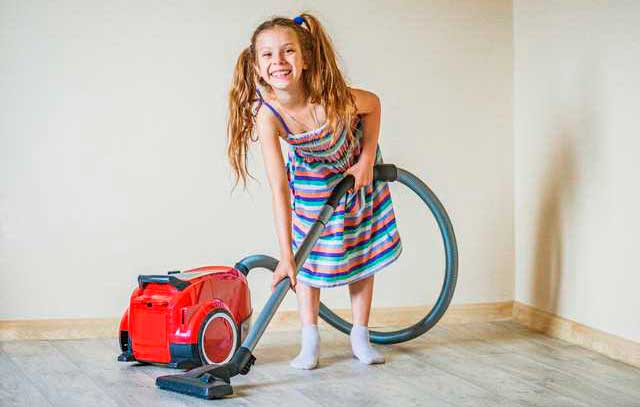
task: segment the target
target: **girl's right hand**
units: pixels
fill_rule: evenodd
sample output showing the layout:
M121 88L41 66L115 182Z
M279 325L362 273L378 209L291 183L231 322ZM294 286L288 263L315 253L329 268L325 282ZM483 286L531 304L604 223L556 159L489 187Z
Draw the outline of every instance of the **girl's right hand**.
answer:
M290 286L295 293L296 279L296 269L295 262L293 258L288 258L290 259L280 260L273 274L272 285L272 291L274 291L277 284L285 277L289 277L290 281Z

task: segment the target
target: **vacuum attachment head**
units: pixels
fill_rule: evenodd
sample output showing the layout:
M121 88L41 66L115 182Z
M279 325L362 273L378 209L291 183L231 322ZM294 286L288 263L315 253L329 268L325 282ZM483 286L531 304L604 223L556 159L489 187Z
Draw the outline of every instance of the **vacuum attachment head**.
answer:
M162 376L156 379L156 385L163 389L189 395L205 399L218 399L233 394L233 390L228 377L221 377L213 371L209 373L203 373L198 376L190 376L187 374L182 374Z
M250 350L241 346L228 363L221 365L208 365L199 367L182 374L161 376L156 379L156 384L159 388L206 399L218 399L233 394L233 390L230 384L230 378L238 374L247 374L254 363L255 359Z

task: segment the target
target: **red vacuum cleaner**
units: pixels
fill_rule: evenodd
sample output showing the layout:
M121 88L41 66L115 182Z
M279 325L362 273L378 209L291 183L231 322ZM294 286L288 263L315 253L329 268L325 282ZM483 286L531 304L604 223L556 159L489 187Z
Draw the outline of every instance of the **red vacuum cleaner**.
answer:
M142 275L138 277L138 286L132 293L129 306L120 321L120 345L122 353L117 360L127 362L134 361L166 364L170 367L187 368L203 365L228 363L250 329L252 308L249 289L245 275L235 268L224 266L207 266L181 272L177 271L162 275Z
M252 308L246 277L252 268L263 268L274 271L279 261L266 255L254 255L244 258L233 267L219 266L208 266L180 272L170 272L165 275L141 275L120 324L120 345L122 352L117 360L165 364L171 367L188 368L199 366L185 373L158 377L155 384L163 389L208 399L224 397L233 393L230 379L239 374L247 374L255 361L254 349L289 289L289 279L285 278L278 283L252 326L251 321ZM433 306L423 319L411 326L395 331L370 331L370 341L379 344L391 344L405 342L423 334L433 327L444 314L452 298L457 278L458 255L454 231L446 211L436 196L422 181L409 172L390 164L379 164L374 167L374 182L400 182L414 191L431 211L441 232L446 263L440 293ZM341 200L354 184L353 176L347 175L336 185L295 254L296 270L301 268ZM320 302L320 318L347 335L353 326Z

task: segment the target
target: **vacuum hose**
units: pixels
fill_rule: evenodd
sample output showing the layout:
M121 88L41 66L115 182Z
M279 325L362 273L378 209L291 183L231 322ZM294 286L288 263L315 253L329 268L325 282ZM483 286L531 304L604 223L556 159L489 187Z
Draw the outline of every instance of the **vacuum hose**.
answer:
M392 164L379 164L374 167L374 181L394 182L398 181L408 187L417 194L426 205L434 216L443 240L445 256L445 265L444 278L439 296L432 308L422 319L413 325L399 330L388 332L370 331L370 341L377 344L388 344L401 343L416 338L429 330L442 318L452 299L457 279L458 263L457 243L451 222L442 204L428 186L413 174ZM300 269L339 202L346 192L354 186L354 176L348 175L335 187L321 211L317 221L306 236L295 256L297 269ZM278 263L275 258L265 255L253 255L240 260L234 267L246 276L252 268L264 268L274 271ZM353 325L337 315L321 302L320 307L320 317L329 324L344 333L349 334ZM283 288L281 298L269 301L265 307L269 307L272 312L262 312L254 326L264 325L262 332L256 333L255 342L261 335L287 290ZM286 285L290 284L286 278Z

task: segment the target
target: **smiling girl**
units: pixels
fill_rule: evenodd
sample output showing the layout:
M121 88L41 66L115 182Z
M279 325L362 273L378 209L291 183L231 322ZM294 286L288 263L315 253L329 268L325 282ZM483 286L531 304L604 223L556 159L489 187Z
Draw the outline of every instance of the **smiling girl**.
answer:
M348 284L352 307L353 328L350 335L353 354L365 364L384 363L384 356L370 345L368 327L375 273L396 260L402 251L389 189L385 182L373 182L373 165L382 162L378 141L380 125L380 103L376 94L348 87L338 66L332 44L318 20L310 14L303 14L293 19L277 17L261 23L252 35L250 45L242 51L236 66L229 98L228 155L238 183L241 178L246 186L248 141L259 139L272 196L276 233L280 249L280 261L273 275L273 286L287 275L296 291L302 327L302 343L299 355L291 361L291 366L302 369L313 369L318 365L319 349L318 321L320 289ZM294 254L333 188L347 173L354 176L355 184L337 208L308 258L296 276ZM286 165L281 150L280 140L288 145Z

